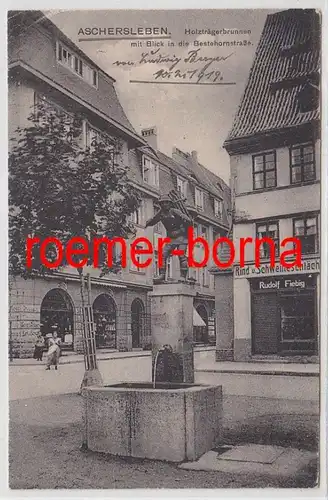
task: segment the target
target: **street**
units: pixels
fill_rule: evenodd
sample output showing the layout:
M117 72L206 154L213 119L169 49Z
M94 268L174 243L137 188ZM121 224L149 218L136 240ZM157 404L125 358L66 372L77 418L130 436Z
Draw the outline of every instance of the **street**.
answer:
M309 487L315 483L316 471L315 463L294 477L277 478L212 472L178 470L177 465L147 460L127 459L81 450L82 435L81 398L77 393L84 369L84 363L61 364L58 370L45 371L44 366L10 366L10 487L15 489L28 488L224 488L251 487ZM310 402L292 401L226 395L223 402L224 418L224 444L246 443L269 444L292 447L307 450L316 450L318 435L318 417L315 403ZM150 356L101 360L99 364L105 383L130 380L150 380Z
M84 372L84 361L72 363L65 363L62 357L57 372L53 368L46 372L44 361L38 365L15 365L15 361L10 365L9 378L9 396L10 400L32 397L63 394L68 393L76 393L79 391ZM151 380L151 357L139 355L134 357L121 356L121 357L108 360L99 360L99 368L103 378L104 384L117 383L123 381L147 381Z

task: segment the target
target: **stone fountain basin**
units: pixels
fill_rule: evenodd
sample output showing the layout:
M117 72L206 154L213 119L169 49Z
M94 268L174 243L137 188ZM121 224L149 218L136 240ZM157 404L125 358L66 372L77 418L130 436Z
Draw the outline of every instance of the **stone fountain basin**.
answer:
M144 383L125 383L101 387L90 387L83 389L85 442L88 449L120 456L146 458L177 462L197 460L200 456L221 443L222 429L222 386L199 385L180 383L157 383L155 388L149 383Z

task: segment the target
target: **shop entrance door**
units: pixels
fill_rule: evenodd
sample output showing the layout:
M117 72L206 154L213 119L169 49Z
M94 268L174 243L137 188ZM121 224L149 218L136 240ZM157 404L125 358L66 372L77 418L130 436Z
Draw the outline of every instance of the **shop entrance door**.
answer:
M278 353L278 336L279 326L278 322L279 318L278 313L278 305L277 296L275 292L260 293L252 292L252 348L253 354L265 355Z

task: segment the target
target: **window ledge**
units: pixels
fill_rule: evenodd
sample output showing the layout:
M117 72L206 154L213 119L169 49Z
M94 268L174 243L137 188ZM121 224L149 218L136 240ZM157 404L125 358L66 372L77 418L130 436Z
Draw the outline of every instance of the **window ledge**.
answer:
M312 179L312 180L296 182L292 182L291 181L290 186L305 186L313 184L319 181L318 179Z
M149 183L143 179L143 182L145 185L157 190L158 192L160 188L160 186Z
M251 192L263 192L276 190L278 187L277 185L272 187L261 188L257 189L253 188L253 191Z
M235 198L249 195L260 194L268 192L281 190L294 188L295 187L299 187L317 184L320 184L320 179L315 179L317 180L302 182L304 183L291 183L284 185L277 186L269 188L255 189L238 193L236 193Z

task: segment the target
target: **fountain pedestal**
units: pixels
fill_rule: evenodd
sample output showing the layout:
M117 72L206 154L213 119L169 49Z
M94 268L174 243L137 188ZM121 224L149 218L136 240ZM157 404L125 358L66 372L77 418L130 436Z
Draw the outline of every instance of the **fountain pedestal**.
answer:
M151 302L152 348L153 360L152 378L156 381L194 383L193 333L193 304L195 292L191 284L183 282L177 282L175 283L166 283L154 286L153 291L149 294ZM167 364L161 355L158 359L157 353L166 345L171 346L172 352L167 355L168 359ZM162 366L166 364L170 365L168 367Z
M125 383L102 387L88 387L83 390L85 407L84 412L84 446L94 451L124 456L164 460L173 462L192 461L196 460L203 454L220 444L222 428L222 386L199 385L194 383L192 338L193 332L193 300L194 294L191 285L183 283L157 285L151 294L153 351L153 368L156 355L165 344L172 347L171 368L162 363L162 370L156 370L157 380L143 383Z

